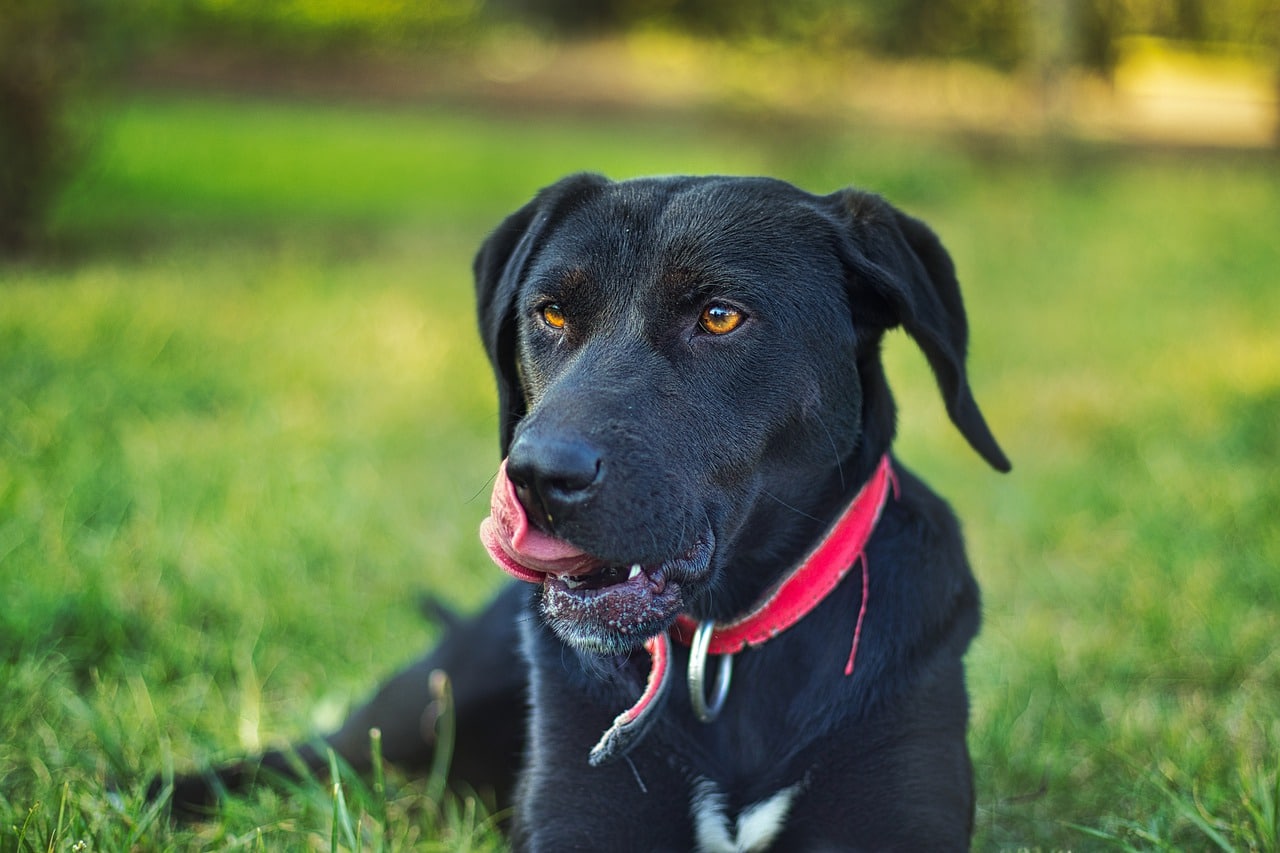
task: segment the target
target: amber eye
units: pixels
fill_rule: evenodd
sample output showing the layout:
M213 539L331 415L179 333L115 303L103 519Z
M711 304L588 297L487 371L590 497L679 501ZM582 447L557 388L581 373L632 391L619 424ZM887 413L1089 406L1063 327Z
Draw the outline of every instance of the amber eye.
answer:
M540 313L543 321L551 328L556 330L560 330L564 328L566 324L566 317L561 307L555 303L549 303L541 309Z
M736 329L745 318L745 314L737 309L723 304L713 303L705 308L700 315L698 323L702 330L713 335L724 335Z

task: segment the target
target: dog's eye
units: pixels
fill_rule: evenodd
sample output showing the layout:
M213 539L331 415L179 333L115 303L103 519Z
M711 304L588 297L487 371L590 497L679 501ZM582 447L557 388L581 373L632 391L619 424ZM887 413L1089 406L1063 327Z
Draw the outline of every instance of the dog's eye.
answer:
M698 325L704 331L713 335L724 335L736 329L745 319L745 314L739 310L730 306L718 303L714 303L705 307L699 318Z
M549 303L541 308L540 315L544 323L551 328L557 330L561 330L565 327L567 320L562 308L556 303Z

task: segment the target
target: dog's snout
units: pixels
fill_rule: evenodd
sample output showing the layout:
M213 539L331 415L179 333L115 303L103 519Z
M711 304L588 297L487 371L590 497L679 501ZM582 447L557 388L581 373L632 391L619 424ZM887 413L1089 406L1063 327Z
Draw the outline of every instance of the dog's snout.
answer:
M511 447L507 463L507 476L515 487L517 496L536 525L549 530L557 520L587 499L600 479L603 469L602 455L597 448L584 438L572 437L536 437L526 433L518 438Z

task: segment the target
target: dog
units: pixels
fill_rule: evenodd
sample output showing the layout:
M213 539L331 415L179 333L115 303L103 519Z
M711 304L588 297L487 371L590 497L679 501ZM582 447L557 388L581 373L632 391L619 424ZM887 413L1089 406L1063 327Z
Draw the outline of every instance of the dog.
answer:
M359 770L369 767L368 730L380 728L385 759L411 767L430 763L445 673L457 719L450 782L489 791L512 809L508 834L514 851L692 851L959 850L969 847L974 810L963 655L980 625L980 596L950 507L891 455L896 412L880 357L884 333L901 326L925 353L953 424L986 462L1002 473L1011 469L974 400L966 374L967 323L953 262L932 229L873 194L851 188L820 197L767 178L671 177L615 181L580 173L548 187L499 225L480 248L474 266L480 332L497 380L501 461L480 538L496 564L514 578L481 613L466 620L441 612L448 629L433 652L392 679L323 744ZM174 812L199 813L223 790L248 785L262 765L287 774L326 764L320 747L304 746L172 780Z

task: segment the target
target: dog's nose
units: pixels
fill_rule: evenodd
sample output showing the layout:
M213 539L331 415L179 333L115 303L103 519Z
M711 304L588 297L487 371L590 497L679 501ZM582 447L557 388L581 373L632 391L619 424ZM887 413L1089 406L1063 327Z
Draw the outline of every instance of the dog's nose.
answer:
M539 437L526 433L518 437L510 448L507 463L507 476L515 488L517 496L534 524L547 532L552 532L556 522L586 500L598 482L603 469L602 456L598 449L585 439L576 437Z

